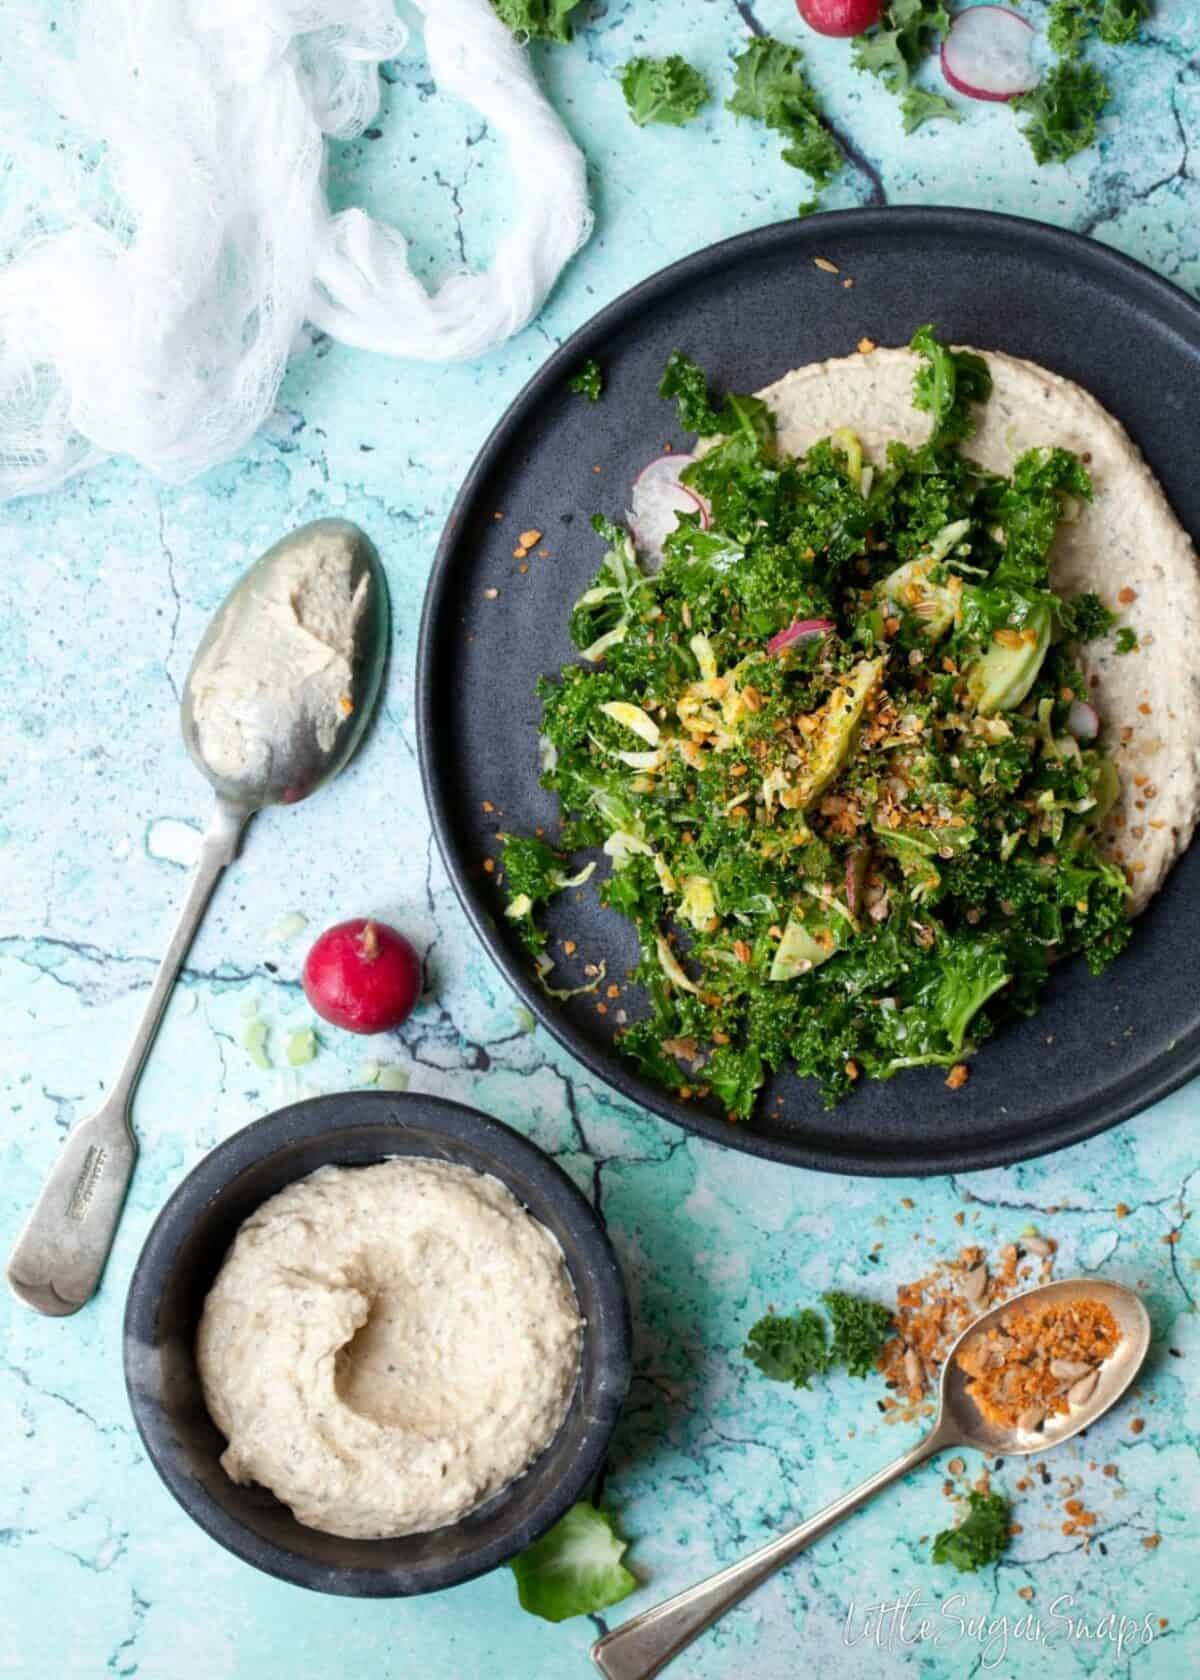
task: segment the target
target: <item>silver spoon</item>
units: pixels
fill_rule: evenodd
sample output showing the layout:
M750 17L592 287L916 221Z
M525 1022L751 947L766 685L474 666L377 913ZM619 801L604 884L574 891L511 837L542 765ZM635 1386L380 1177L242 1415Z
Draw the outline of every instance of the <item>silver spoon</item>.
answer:
M956 1341L942 1367L937 1415L929 1431L911 1450L804 1523L702 1583L637 1616L593 1644L592 1657L607 1680L651 1680L691 1642L783 1565L887 1486L946 1448L976 1448L991 1456L1017 1456L1042 1453L1065 1442L1109 1410L1131 1385L1148 1351L1151 1333L1148 1315L1139 1297L1124 1287L1096 1279L1078 1278L1049 1283L1014 1297L975 1320ZM1096 1386L1085 1403L1047 1421L1040 1431L1005 1430L983 1419L966 1390L968 1379L953 1356L967 1338L993 1325L1019 1302L1039 1304L1084 1295L1108 1305L1121 1331L1121 1339L1110 1358L1103 1363Z
M170 944L156 974L137 1032L106 1103L72 1128L7 1263L8 1284L25 1304L47 1315L74 1314L94 1294L115 1234L137 1150L130 1120L131 1099L175 982L220 875L237 856L243 829L256 810L305 798L342 769L361 737L378 697L387 654L389 616L386 580L374 547L357 525L328 518L295 530L260 557L226 598L206 630L185 684L181 707L184 744L217 793L214 811L200 847L199 861Z

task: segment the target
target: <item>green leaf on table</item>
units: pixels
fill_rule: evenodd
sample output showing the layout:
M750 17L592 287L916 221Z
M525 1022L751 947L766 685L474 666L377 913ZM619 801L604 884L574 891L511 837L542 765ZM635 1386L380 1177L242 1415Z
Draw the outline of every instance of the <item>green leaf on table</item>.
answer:
M1149 0L1053 0L1047 30L1048 45L1063 58L1078 59L1084 45L1094 32L1107 45L1126 45L1138 37L1142 23L1149 14Z
M803 71L800 50L766 36L756 37L735 60L735 91L727 106L735 115L760 121L786 138L783 160L809 174L818 191L827 186L841 169L843 158L839 144L825 123L817 94Z
M938 93L913 86L907 89L901 102L901 111L903 130L906 134L912 133L927 121L943 119L961 123L962 113L949 99Z
M1064 162L1089 146L1095 138L1098 120L1110 97L1109 87L1100 71L1092 64L1063 59L1053 66L1038 86L1011 102L1015 111L1028 115L1030 120L1022 130L1038 163Z
M969 1511L964 1521L955 1528L944 1530L935 1537L931 1555L934 1564L951 1564L961 1572L974 1572L980 1567L997 1560L1007 1548L1010 1536L1009 1503L1003 1496L995 1492L983 1494L973 1490L969 1494Z
M833 1322L833 1338L830 1354L832 1364L844 1364L850 1376L867 1377L876 1367L879 1355L892 1329L894 1317L891 1309L882 1304L841 1291L828 1291L821 1297Z
M678 54L661 59L642 57L633 59L621 70L620 81L630 116L640 127L652 122L678 126L685 124L695 117L709 98L709 87L703 75Z
M626 1598L639 1583L621 1560L628 1546L616 1533L610 1516L586 1501L575 1504L555 1526L511 1563L522 1608L552 1623L600 1611Z
M798 1389L807 1389L811 1376L822 1374L829 1369L830 1361L825 1322L815 1310L806 1308L793 1315L768 1313L751 1327L742 1354L771 1380L788 1382Z
M491 0L500 20L516 35L565 43L572 39L571 16L580 0Z
M875 29L854 39L853 61L856 68L881 77L893 92L902 93L925 57L949 32L950 16L942 0L891 0Z

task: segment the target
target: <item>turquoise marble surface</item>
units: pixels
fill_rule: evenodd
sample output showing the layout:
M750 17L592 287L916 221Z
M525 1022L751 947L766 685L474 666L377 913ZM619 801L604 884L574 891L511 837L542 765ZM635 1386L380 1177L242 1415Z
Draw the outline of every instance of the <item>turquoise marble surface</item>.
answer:
M95 1107L131 1032L180 897L208 793L182 753L175 716L180 684L207 617L248 561L288 527L328 511L359 519L383 550L392 589L396 641L382 721L351 770L313 805L259 817L194 949L136 1101L141 1160L102 1294L77 1317L55 1322L0 1304L0 1674L165 1680L380 1680L419 1675L448 1680L584 1680L595 1622L543 1625L519 1611L508 1571L421 1601L360 1602L312 1596L256 1573L208 1541L177 1508L146 1461L127 1412L118 1353L124 1289L148 1225L178 1179L221 1137L299 1094L361 1084L364 1056L407 1072L413 1087L479 1104L527 1133L557 1157L605 1214L628 1276L637 1329L636 1374L606 1483L643 1584L609 1626L730 1561L880 1466L914 1437L912 1425L885 1426L873 1386L835 1378L802 1395L764 1381L738 1355L745 1329L771 1302L784 1309L834 1284L886 1295L966 1238L999 1245L1032 1224L1061 1242L1061 1272L1096 1270L1145 1290L1157 1338L1136 1399L1049 1462L1053 1483L1021 1494L1003 1471L1021 1533L999 1567L961 1578L930 1566L927 1538L951 1518L938 1466L917 1474L818 1545L703 1639L670 1672L696 1680L823 1675L1185 1676L1200 1669L1197 1378L1196 1087L1087 1145L1009 1170L912 1183L835 1180L774 1166L692 1139L616 1098L515 1013L513 999L470 935L429 839L413 746L411 681L421 592L446 510L474 453L512 395L563 336L632 282L711 240L791 215L807 184L779 161L777 143L712 106L691 129L636 131L627 120L612 71L637 51L685 51L727 92L729 57L754 23L800 40L792 0L694 0L689 6L598 3L574 46L537 55L547 87L590 159L598 229L533 327L476 366L413 367L324 343L293 366L271 423L242 458L181 489L115 462L60 491L8 506L0 522L3 695L0 711L0 1076L4 1089L1 1243L7 1248L70 1123ZM902 141L895 104L832 43L804 41L833 119L859 153L826 202L953 203L1001 208L1084 229L1200 291L1200 19L1192 0L1160 0L1144 44L1111 60L1119 98L1098 145L1066 167L1035 172L1009 111L982 106ZM508 211L501 147L474 114L435 97L417 44L388 70L378 138L335 148L332 192L403 223L426 275L485 260ZM278 937L292 911L310 926L368 911L405 926L428 952L433 993L401 1032L368 1045L328 1032L316 1062L300 1070L258 1069L242 1045L248 1019L267 1021L277 1063L289 1028L310 1020L297 979L307 934ZM1079 1478L1093 1538L1062 1534L1062 1475Z

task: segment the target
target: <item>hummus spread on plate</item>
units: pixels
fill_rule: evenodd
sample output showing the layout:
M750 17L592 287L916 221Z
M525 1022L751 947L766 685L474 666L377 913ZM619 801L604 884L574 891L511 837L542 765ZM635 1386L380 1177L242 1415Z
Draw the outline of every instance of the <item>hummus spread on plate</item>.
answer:
M309 1527L347 1537L376 1538L426 1531L454 1522L520 1475L560 1428L576 1383L582 1328L577 1302L557 1241L496 1178L429 1158L397 1157L365 1168L326 1167L281 1191L244 1222L205 1302L197 1337L197 1361L208 1411L229 1442L220 1462L234 1481L266 1485Z
M1025 359L983 351L994 388L963 451L989 471L1008 474L1023 451L1039 445L1066 447L1083 458L1095 493L1059 531L1051 554L1050 583L1060 593L1094 590L1137 634L1137 652L1119 655L1110 639L1087 643L1079 660L1091 684L1091 696L1109 732L1122 789L1106 823L1105 844L1130 877L1130 913L1143 910L1191 839L1200 806L1200 669L1194 653L1200 621L1200 576L1195 549L1142 456L1119 422L1079 385ZM798 456L840 426L854 431L869 458L881 462L892 439L917 447L930 435L931 415L912 406L912 380L921 358L907 348L883 348L799 368L759 393L776 413L780 451Z

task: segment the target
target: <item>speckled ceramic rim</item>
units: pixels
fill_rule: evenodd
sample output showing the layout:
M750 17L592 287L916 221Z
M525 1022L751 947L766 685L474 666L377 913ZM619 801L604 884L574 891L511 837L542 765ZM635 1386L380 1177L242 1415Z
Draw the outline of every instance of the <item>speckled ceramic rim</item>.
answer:
M306 1588L349 1596L394 1597L439 1590L470 1580L508 1561L548 1530L585 1493L601 1466L631 1380L631 1320L623 1276L599 1216L557 1163L507 1125L468 1107L428 1095L356 1092L318 1097L283 1108L243 1128L210 1152L176 1188L147 1236L130 1284L124 1326L124 1376L133 1416L151 1462L176 1500L207 1534L238 1557L271 1575ZM196 1226L248 1171L294 1145L322 1145L325 1165L345 1160L338 1137L368 1127L378 1132L377 1158L412 1152L413 1131L436 1138L436 1156L492 1171L522 1199L537 1200L536 1215L577 1258L570 1268L586 1310L591 1380L581 1375L582 1390L555 1441L514 1486L545 1483L522 1518L482 1545L466 1534L446 1547L461 1525L435 1531L440 1556L396 1566L386 1561L387 1540L349 1543L359 1552L379 1549L382 1568L331 1566L305 1556L301 1548L310 1531L295 1523L296 1550L273 1544L231 1516L191 1473L166 1396L161 1358L148 1374L143 1349L161 1349L160 1306L182 1247ZM581 1438L556 1481L546 1474L557 1446L573 1426ZM503 1510L504 1490L481 1511Z
M582 360L678 289L693 287L739 264L791 251L810 262L814 251L835 248L840 239L899 238L910 233L957 242L1010 240L1032 245L1070 271L1121 287L1173 319L1175 330L1192 346L1200 345L1200 305L1144 265L1086 237L1022 217L958 208L890 207L835 212L770 226L722 241L663 269L615 299L565 341L524 387L485 442L450 511L430 576L422 615L416 671L416 715L420 769L434 832L452 884L482 944L517 994L554 1037L595 1075L633 1102L716 1143L782 1163L851 1176L926 1176L992 1168L1051 1153L1108 1129L1167 1096L1200 1072L1200 1021L1151 1069L1113 1082L1100 1102L1080 1103L1066 1093L1048 1108L1044 1127L1036 1137L996 1140L983 1136L968 1148L932 1147L918 1157L845 1152L758 1134L689 1105L637 1077L615 1051L606 1055L578 1037L567 1017L537 986L522 955L496 928L489 905L453 839L454 767L439 755L436 669L443 629L461 624L462 602L454 594L453 562L461 531L498 458L525 431L534 429L538 410Z

